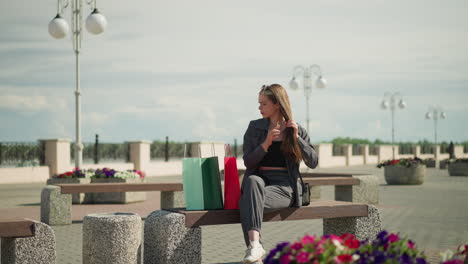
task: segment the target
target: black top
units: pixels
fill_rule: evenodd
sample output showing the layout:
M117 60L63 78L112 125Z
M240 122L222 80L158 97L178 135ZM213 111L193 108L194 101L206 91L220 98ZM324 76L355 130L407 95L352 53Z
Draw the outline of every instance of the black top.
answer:
M273 141L271 145L270 145L266 154L263 158L259 165L261 166L270 167L286 167L286 161L284 155L280 149L282 141Z

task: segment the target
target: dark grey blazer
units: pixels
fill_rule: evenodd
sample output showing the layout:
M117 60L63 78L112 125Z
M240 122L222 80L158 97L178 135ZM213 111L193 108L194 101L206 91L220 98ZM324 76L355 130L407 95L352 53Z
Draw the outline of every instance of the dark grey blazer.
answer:
M261 119L251 121L244 135L243 150L243 158L246 169L242 183L242 190L246 179L251 175L258 175L258 168L261 161L266 154L265 151L261 145L266 139L270 122L269 118L263 118ZM298 132L299 136L298 141L302 154L303 159L306 165L311 168L315 168L318 163L318 156L315 149L310 142L309 137L305 129L298 124ZM300 207L302 202L302 195L301 186L298 182L299 174L299 164L288 159L286 160L288 171L293 183L298 183L293 185L295 200L293 204L296 207Z

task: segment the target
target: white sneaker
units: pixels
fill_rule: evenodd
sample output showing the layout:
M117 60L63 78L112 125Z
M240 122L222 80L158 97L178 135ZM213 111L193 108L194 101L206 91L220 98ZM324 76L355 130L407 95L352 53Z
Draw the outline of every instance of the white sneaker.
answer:
M245 264L250 264L258 262L258 263L262 263L262 259L266 252L265 251L261 245L256 247L249 246L247 250L246 249L246 254L244 258L242 263Z

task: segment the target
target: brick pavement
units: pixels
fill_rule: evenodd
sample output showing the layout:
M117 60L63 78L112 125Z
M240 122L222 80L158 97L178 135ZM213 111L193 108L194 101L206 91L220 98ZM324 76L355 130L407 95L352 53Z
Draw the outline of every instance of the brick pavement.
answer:
M355 166L349 167L320 169L315 171L336 172L358 172L375 174L380 178L380 208L384 228L393 232L397 232L414 240L417 246L425 251L431 263L437 263L439 259L438 252L447 249L454 249L457 245L468 241L468 212L466 204L468 200L468 177L450 177L446 170L428 169L425 183L420 186L392 186L386 185L383 176L383 170L370 166ZM85 214L99 212L134 212L144 216L159 208L159 192L148 192L148 200L143 203L123 205L73 205L73 216L74 224L67 226L57 226L53 227L56 234L57 244L58 264L66 263L75 264L81 263L81 219ZM239 263L245 248L239 224L203 227L202 255L203 263ZM0 186L0 216L15 216L39 219L39 212L40 192L44 184L6 184ZM318 235L322 235L322 220L305 220L300 221L281 223L265 223L263 229L263 237L266 248L271 248L281 241L289 241L294 240L306 233ZM157 177L148 179L153 182L161 182L180 181L180 177ZM333 199L333 187L322 187L322 199Z

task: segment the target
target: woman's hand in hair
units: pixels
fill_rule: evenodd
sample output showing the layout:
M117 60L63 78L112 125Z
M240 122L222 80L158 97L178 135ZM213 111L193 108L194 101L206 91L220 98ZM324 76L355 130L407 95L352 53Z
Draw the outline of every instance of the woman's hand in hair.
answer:
M280 127L279 122L276 126L270 129L269 130L267 136L265 140L262 144L263 149L266 151L267 151L269 147L272 143L272 141L278 139L280 136Z
M298 131L298 127L297 123L293 120L289 120L288 122L287 120L286 127L292 127L294 130L294 134L297 139L299 136Z

